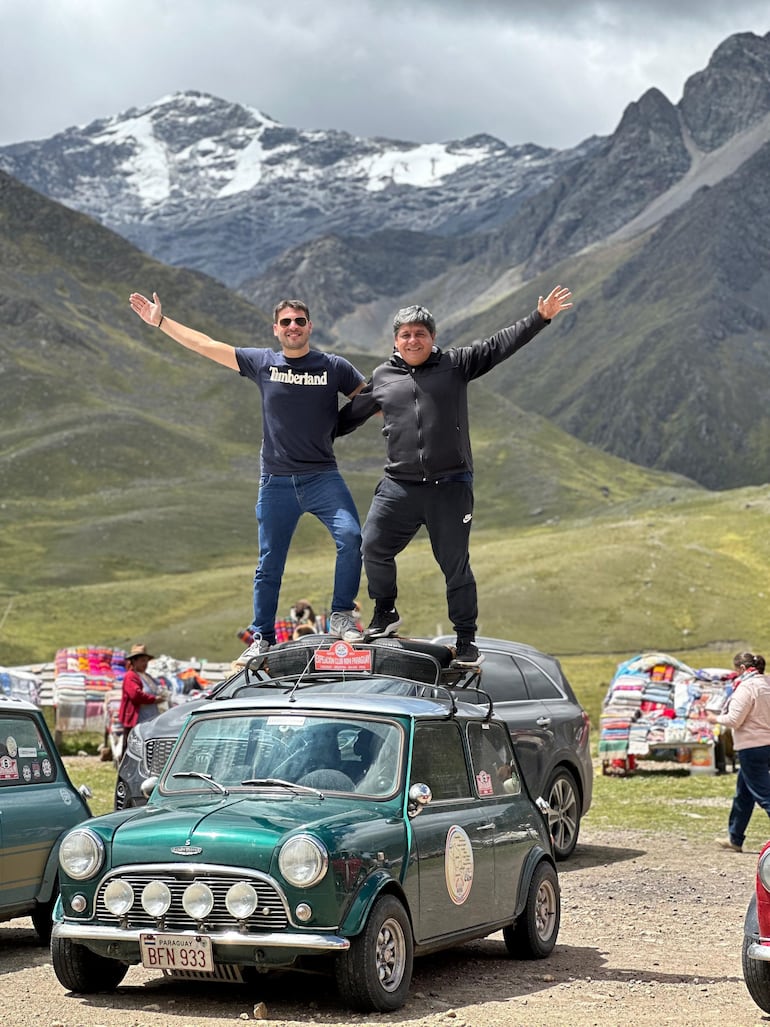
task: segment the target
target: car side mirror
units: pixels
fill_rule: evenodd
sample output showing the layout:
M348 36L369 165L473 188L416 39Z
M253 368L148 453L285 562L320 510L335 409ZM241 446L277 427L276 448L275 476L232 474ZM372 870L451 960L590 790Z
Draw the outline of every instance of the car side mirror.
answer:
M141 783L141 793L148 799L157 784L158 780L158 776L152 776Z
M93 793L91 788L88 785L84 784L79 786L78 791L81 796L87 801L93 797Z
M408 795L409 799L407 809L407 813L410 819L416 817L422 810L427 805L432 801L432 792L429 786L424 783L418 782L411 785Z

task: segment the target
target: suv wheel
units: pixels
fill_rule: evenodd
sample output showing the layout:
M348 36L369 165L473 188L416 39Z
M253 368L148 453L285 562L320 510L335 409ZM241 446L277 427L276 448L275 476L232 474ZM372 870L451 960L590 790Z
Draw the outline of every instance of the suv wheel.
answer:
M562 861L569 857L577 844L580 825L580 799L572 773L560 767L553 774L548 785L546 798L550 807L548 817L549 827L553 840L555 859Z

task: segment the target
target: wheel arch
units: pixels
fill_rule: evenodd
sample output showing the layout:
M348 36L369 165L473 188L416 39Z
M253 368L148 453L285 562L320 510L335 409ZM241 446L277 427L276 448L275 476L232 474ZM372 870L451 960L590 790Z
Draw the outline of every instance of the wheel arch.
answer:
M517 918L521 915L525 908L530 885L536 869L540 864L544 862L550 865L556 874L557 880L557 885L560 889L558 870L555 862L551 855L540 846L535 846L528 855L520 876L514 916Z
M377 898L384 894L392 894L401 902L408 918L413 934L414 930L412 914L405 894L399 882L384 871L379 871L369 875L357 893L340 926L340 933L345 936L355 936L362 931L372 907Z

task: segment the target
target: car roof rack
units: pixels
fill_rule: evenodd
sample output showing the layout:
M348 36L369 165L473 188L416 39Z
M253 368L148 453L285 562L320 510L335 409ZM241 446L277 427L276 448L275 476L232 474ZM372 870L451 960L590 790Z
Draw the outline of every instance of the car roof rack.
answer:
M452 652L445 646L420 640L385 638L364 642L346 643L334 636L307 634L299 639L274 646L264 656L254 657L249 666L261 670L271 679L314 675L320 673L332 673L345 675L398 677L421 684L440 685L449 667Z
M348 677L379 679L396 677L415 684L414 695L449 702L454 714L457 700L488 706L487 719L493 715L494 704L490 695L479 686L482 670L478 667L456 667L452 665L452 653L448 646L424 640L387 637L364 642L344 643L334 635L307 634L299 639L277 645L253 659L247 667L244 687L277 684L283 681L290 689L318 683L319 678ZM259 677L249 682L250 670L259 671Z

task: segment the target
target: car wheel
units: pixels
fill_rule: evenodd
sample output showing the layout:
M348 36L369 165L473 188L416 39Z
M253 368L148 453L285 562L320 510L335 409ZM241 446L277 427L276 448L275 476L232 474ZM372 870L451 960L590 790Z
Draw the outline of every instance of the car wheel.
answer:
M574 778L568 770L557 769L552 776L547 789L547 799L550 809L548 816L549 827L553 842L555 858L560 861L569 857L577 844L580 825L580 801Z
M130 796L126 783L122 778L118 778L115 788L114 799L114 809L117 810L127 809L133 807L134 803Z
M101 956L70 940L53 937L51 943L52 964L57 978L64 987L71 991L86 994L90 993L111 991L122 981L128 970L128 964Z
M535 869L530 882L525 907L515 924L509 925L503 929L504 940L509 953L516 958L537 959L546 958L553 950L558 934L560 922L560 894L556 870L550 863L542 861Z
M770 1013L770 963L752 958L748 955L748 948L753 939L744 936L742 951L742 967L746 986L753 1001L766 1013Z
M344 1001L353 1008L368 1012L386 1012L401 1008L405 1003L411 981L413 966L413 941L410 921L401 902L393 896L385 895L376 900L361 934L351 940L350 949L338 956L336 964L336 978L338 990Z
M53 893L49 901L37 904L30 914L36 933L41 944L47 946L50 941L53 924L53 911L58 895L58 888L56 888Z

